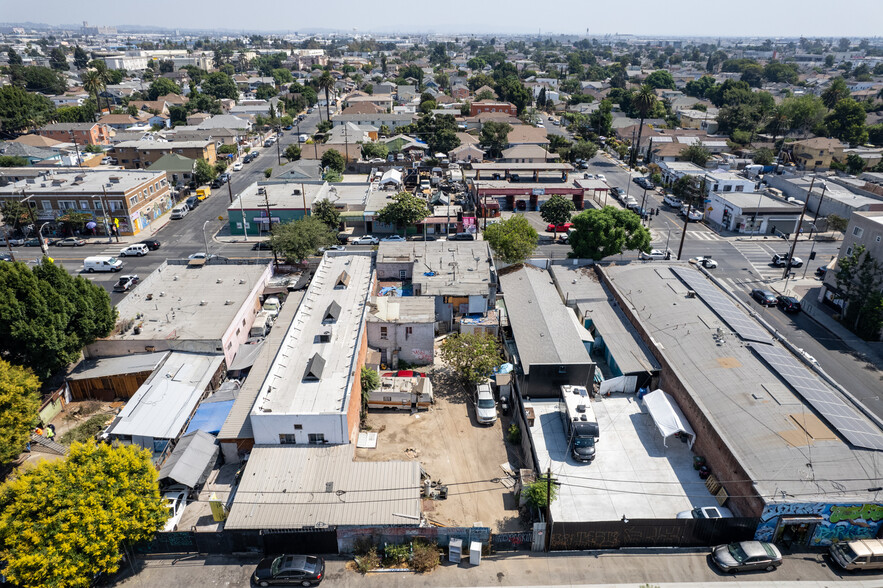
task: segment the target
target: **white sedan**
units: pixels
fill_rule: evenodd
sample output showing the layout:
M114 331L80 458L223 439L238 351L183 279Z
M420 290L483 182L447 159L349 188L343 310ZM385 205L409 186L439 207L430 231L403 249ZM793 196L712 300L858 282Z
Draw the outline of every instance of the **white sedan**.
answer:
M206 252L198 252L188 256L188 260L198 260L202 259L205 260L212 259L218 256L215 254L206 255Z
M718 267L718 262L709 257L701 256L690 261L697 264L701 265L707 269L712 269Z
M381 239L381 241L386 242L403 242L407 240L402 236L400 235L391 235L385 237Z
M641 251L639 255L639 259L646 260L666 260L671 259L671 251L664 251L656 249L652 249L649 253L647 252Z
M243 169L243 165L241 161L237 161L237 162L233 164L232 169L234 171L240 171Z
M363 236L354 238L351 240L351 244L358 245L376 245L379 243L379 239L371 235L365 235Z
M173 491L165 492L163 496L163 501L169 513L169 518L166 523L163 531L168 532L176 531L183 515L184 510L187 504L187 492L182 490L175 490Z

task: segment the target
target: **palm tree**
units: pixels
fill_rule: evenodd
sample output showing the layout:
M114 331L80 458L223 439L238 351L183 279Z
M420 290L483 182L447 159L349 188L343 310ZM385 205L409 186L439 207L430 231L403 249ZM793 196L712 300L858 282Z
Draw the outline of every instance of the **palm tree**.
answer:
M776 139L780 136L784 136L788 132L790 124L790 120L784 109L780 106L776 106L772 111L767 125L767 129L772 135L773 148L775 148Z
M633 99L632 103L639 116L640 120L636 145L631 158L630 164L635 166L640 150L640 145L644 122L645 118L653 111L657 101L654 89L649 84L644 84L638 93Z
M89 93L94 95L96 99L96 107L100 112L100 98L99 94L103 86L103 81L99 72L94 69L89 69L82 75L83 88ZM95 113L93 113L93 121L96 120Z
M330 120L330 90L334 85L334 79L328 71L324 71L317 81L319 89L324 89L326 100L326 108L327 120Z
M107 69L106 63L102 60L94 60L93 64L101 83L100 91L106 89L107 84L111 79L110 75ZM100 101L96 93L96 99L99 112L101 111ZM109 97L106 101L109 113L111 110Z

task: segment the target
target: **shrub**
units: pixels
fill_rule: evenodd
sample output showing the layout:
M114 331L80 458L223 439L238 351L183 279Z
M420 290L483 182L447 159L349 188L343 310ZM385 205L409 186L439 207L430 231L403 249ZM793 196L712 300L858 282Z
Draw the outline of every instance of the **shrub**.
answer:
M393 567L405 563L409 560L411 552L411 544L405 544L397 545L395 544L385 544L384 549L384 554L383 563L384 567Z
M440 565L440 553L436 545L427 543L415 542L412 546L412 554L410 564L411 569L417 572L424 573L430 572Z
M511 423L508 429L507 438L510 444L517 445L521 444L521 431L518 425L514 423Z
M355 557L356 566L358 571L363 574L380 567L381 562L380 557L377 551L377 548L372 546L366 551L368 552L363 555Z

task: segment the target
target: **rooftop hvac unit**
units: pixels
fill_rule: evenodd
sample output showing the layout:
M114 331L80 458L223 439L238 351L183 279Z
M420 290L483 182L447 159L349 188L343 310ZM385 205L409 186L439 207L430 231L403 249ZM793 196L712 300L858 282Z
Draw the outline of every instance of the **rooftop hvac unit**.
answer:
M586 406L582 404L576 406L576 411L580 413L585 413L586 411Z

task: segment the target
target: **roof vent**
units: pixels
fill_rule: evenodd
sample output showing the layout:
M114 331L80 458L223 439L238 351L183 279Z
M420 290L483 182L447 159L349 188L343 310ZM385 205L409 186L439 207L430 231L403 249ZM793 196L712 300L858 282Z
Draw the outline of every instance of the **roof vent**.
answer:
M160 297L164 297L165 296L165 292L163 291L162 290L159 294Z
M203 300L201 300L199 304L200 306L204 306L207 305L207 301Z
M216 281L217 284L221 284L222 283L222 279L220 278L219 277Z

